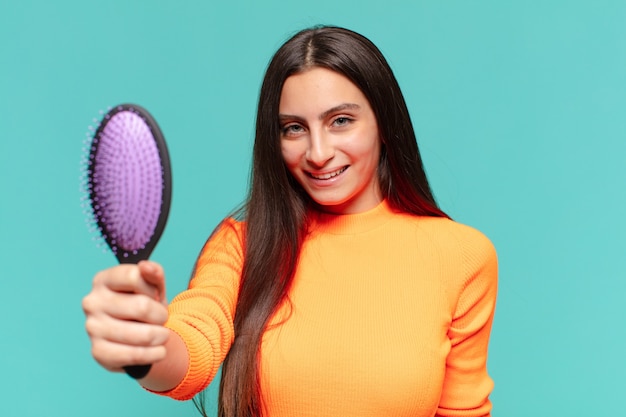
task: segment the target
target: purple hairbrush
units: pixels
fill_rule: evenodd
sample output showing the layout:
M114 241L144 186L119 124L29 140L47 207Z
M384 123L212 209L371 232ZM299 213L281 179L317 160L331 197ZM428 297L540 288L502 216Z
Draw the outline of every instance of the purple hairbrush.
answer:
M85 190L89 200L89 210L93 225L120 263L134 263L148 259L161 236L166 224L170 206L172 181L169 155L164 138L155 120L145 109L133 104L122 104L113 108L104 115L93 136L85 163ZM124 366L125 371L133 378L142 378L149 372L151 365Z

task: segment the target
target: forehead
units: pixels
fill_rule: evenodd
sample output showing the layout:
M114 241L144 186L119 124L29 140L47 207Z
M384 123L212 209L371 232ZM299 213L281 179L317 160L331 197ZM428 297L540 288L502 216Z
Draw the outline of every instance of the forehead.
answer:
M280 105L280 112L284 113L299 109L316 109L322 111L330 107L345 103L353 103L363 106L369 104L365 96L357 86L343 74L322 67L314 67L293 75L286 79L281 92Z

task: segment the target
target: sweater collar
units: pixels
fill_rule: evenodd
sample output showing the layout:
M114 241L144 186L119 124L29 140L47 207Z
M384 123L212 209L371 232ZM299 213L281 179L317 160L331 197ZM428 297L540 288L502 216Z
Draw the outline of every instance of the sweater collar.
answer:
M342 235L358 234L370 231L388 222L393 218L394 212L390 206L386 199L385 199L375 207L365 212L350 214L334 214L312 210L310 211L309 216L308 229L312 234L323 233Z

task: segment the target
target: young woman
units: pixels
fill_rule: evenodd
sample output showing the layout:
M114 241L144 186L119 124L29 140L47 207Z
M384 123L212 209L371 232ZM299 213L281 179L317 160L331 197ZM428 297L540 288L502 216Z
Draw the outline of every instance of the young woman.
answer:
M251 188L240 220L226 218L216 230L200 253L189 288L166 305L164 271L154 262L117 266L96 274L92 292L83 301L94 358L110 371L121 371L124 365L152 363L151 372L139 382L147 389L182 401L193 397L207 387L223 364L219 403L219 416L490 416L489 394L494 386L486 370L487 350L496 297L497 265L495 250L489 240L476 230L450 220L437 206L427 181L406 105L395 77L380 51L365 37L340 27L317 27L297 33L276 52L266 72L259 99Z

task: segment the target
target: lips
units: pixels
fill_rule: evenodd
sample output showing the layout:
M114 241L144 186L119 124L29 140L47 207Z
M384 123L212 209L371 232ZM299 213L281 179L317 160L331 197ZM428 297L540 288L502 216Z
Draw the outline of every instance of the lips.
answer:
M312 178L318 180L328 180L333 178L339 175L345 171L346 169L347 171L348 166L345 166L335 171L322 174L314 174L310 172L306 172L307 175Z

